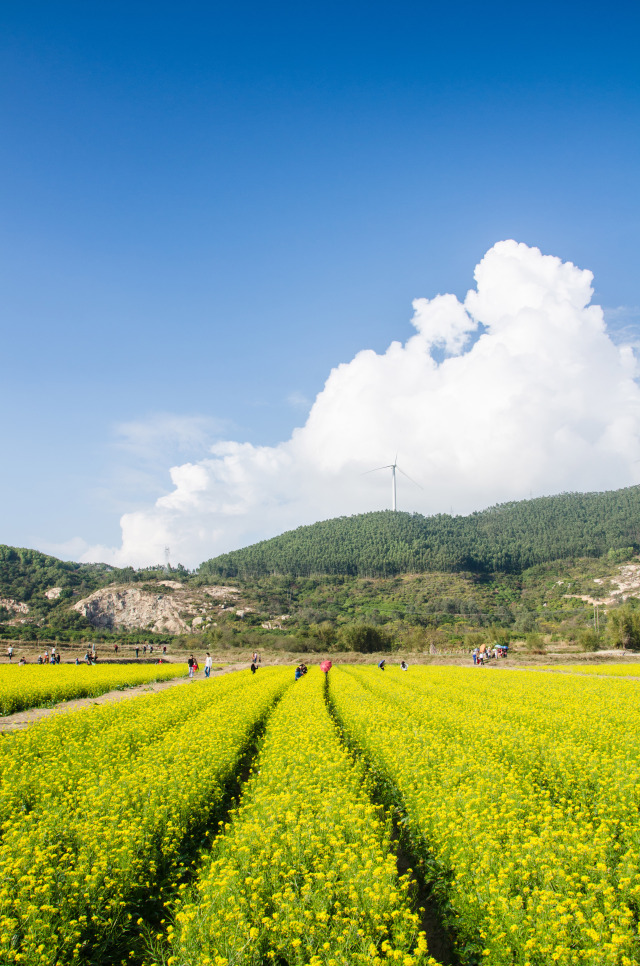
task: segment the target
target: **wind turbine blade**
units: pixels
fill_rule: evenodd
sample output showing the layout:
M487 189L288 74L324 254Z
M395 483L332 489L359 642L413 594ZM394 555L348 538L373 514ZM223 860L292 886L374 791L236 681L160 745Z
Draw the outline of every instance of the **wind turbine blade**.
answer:
M368 471L365 471L359 475L367 475L370 473L378 471L382 469L391 468L393 468L391 464L383 466L379 467L378 467Z
M425 489L424 488L399 467L397 467L398 471L413 483L421 489Z

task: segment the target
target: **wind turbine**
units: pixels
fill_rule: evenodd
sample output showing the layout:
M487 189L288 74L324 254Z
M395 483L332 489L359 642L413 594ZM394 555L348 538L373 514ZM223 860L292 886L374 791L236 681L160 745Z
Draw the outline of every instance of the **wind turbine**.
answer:
M422 487L399 467L397 463L397 453L393 464L389 464L366 471L363 475L385 469L389 468L392 472L392 511L396 513L397 507L397 500L396 471L400 472L408 479L417 486L422 489Z

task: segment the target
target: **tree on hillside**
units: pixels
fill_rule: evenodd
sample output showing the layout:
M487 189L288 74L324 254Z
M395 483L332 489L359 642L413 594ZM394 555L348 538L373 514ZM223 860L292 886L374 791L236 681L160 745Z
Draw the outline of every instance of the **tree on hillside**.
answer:
M340 630L339 642L342 649L362 653L371 653L390 650L392 645L392 638L390 634L381 628L365 624L350 624Z
M607 634L613 646L625 649L640 649L640 610L631 604L626 604L608 612Z
M309 628L309 638L313 640L315 649L321 651L327 651L334 645L337 639L337 633L333 624L327 620L317 624L311 624Z

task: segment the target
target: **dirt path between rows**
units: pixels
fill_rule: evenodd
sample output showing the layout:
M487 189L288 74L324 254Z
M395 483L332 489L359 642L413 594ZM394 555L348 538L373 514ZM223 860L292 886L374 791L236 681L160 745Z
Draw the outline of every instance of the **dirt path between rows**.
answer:
M122 690L115 690L106 692L99 696L82 698L61 702L51 707L32 708L10 715L0 717L0 733L21 730L53 714L66 713L90 706L108 703L116 703L125 700L162 691L169 688L190 683L188 677L180 677L172 679L147 683ZM230 665L226 667L212 670L211 677L217 676L248 668L248 663ZM204 680L204 674L199 672L194 680Z

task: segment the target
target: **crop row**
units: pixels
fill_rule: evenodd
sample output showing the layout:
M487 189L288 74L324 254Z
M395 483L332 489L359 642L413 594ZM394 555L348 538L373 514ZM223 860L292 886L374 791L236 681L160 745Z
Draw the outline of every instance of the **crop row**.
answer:
M640 903L640 714L634 682L585 679L534 673L480 675L472 670L412 669L408 675L394 669L383 675L371 669L337 669L331 682L331 699L347 735L367 758L378 781L402 811L408 836L440 895L458 937L458 951L463 962L483 957L494 966L542 966L547 964L603 966L626 966L638 962L637 914Z
M322 673L314 669L288 692L271 715L258 762L245 788L240 806L231 814L203 867L194 887L178 906L167 959L159 954L155 961L182 966L261 966L272 961L293 966L349 966L397 961L405 966L431 963L417 915L410 907L408 877L399 877L390 847L390 825L384 813L371 802L368 783L362 769L344 748L324 702Z
M0 849L0 962L42 966L97 961L105 950L120 944L140 911L143 915L153 896L177 876L185 843L202 833L221 810L227 785L232 781L255 730L288 683L289 671L269 668L254 678L234 675L186 685L153 696L56 717L5 739L0 749L0 806L2 817Z
M3 665L0 669L0 715L4 716L31 708L66 700L98 696L110 690L131 687L155 681L167 680L187 673L186 665L106 665L102 666L70 665Z

